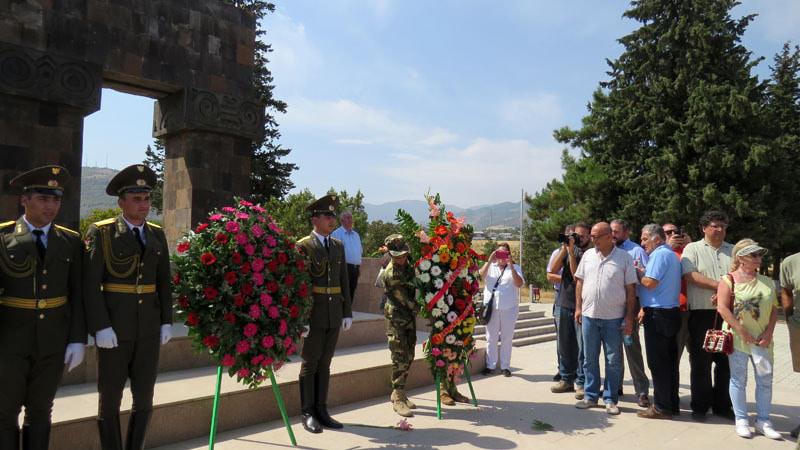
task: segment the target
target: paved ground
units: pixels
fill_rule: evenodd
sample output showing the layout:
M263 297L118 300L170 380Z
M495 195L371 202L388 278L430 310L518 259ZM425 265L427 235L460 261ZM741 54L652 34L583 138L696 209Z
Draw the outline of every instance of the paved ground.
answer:
M334 409L332 413L339 420L348 424L343 431L327 430L318 436L305 432L298 422L298 417L292 417L293 428L300 448L316 449L425 448L445 449L480 448L487 449L544 448L549 449L596 448L633 449L641 447L690 450L699 449L793 449L797 444L787 433L800 422L800 374L791 372L785 324L779 323L776 332L777 365L774 385L772 419L775 426L788 440L773 442L759 435L747 441L734 435L732 423L713 418L704 423L692 422L689 412L688 359L685 354L681 368L681 392L683 413L673 421L655 421L638 418L634 413L639 410L634 401L630 379L626 380L625 395L620 401L621 416L609 417L603 409L576 410L572 394L552 394L549 390L554 369L555 342L514 349L512 359L513 377L492 376L488 377L477 376L473 383L480 404L477 408L465 405L444 409L444 420L436 420L433 388L413 390L410 395L419 407L415 417L408 421L415 427L411 432L388 428L399 421L386 399L374 399ZM287 432L280 421L219 434L216 448L222 450L256 450L291 447ZM163 450L207 449L206 438L160 448ZM749 389L750 410L754 411L752 368ZM461 392L469 394L465 384Z

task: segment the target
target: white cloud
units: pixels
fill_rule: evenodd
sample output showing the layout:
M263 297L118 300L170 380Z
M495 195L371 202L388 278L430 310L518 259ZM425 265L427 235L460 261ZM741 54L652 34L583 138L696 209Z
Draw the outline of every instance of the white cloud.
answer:
M560 103L559 97L552 93L544 92L524 95L504 101L500 104L499 115L505 126L519 135L527 136L538 142L549 141L553 130L565 124L566 118Z
M280 87L282 91L292 91L302 89L312 77L316 76L316 72L324 66L324 58L312 42L303 23L296 22L291 18L277 10L275 13L266 16L264 25L267 32L262 38L268 43L272 45L273 52L269 53L270 68L276 80L276 85Z

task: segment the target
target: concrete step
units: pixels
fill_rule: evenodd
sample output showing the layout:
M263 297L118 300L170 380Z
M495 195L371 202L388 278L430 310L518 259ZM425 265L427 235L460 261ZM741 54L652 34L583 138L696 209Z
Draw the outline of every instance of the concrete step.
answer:
M536 335L512 340L512 346L517 347L526 346L551 341L555 341L557 337L556 336L555 332L551 332L544 334Z
M515 329L528 328L533 327L544 326L553 324L552 318L540 317L541 318L527 319L518 319L515 325ZM476 325L474 332L474 336L485 335L486 325Z
M148 446L159 446L208 435L216 377L216 368L209 366L161 373L155 388L153 417L148 435ZM387 344L382 343L337 349L331 368L331 379L328 404L332 407L378 397L388 398L391 391L390 381L391 367ZM54 402L52 435L50 450L100 450L96 424L98 397L95 382L61 387ZM280 419L280 413L268 382L258 389L249 389L223 373L218 430L224 431ZM299 358L295 357L275 374L290 417L299 414L299 395L297 383L300 366ZM415 347L415 360L412 365L407 384L408 389L432 385L433 381L420 344ZM473 374L485 368L485 348L479 343L471 365ZM121 424L125 434L131 403L130 391L126 389L122 402ZM427 338L427 333L418 333L418 343ZM301 432L301 427L296 424L294 432ZM469 392L465 385L461 392Z
M191 340L188 336L188 329L182 322L173 323L173 339L167 344L161 347L159 362L159 373L214 366L215 364L208 354L197 351L193 348ZM341 349L372 344L380 344L386 342L385 318L381 315L359 312L353 312L353 325L349 331L340 333L336 349ZM97 368L96 353L93 348L93 341L90 337L90 348L87 348L85 362L71 372L65 372L62 381L62 386L96 382ZM302 342L298 349L298 355L302 348Z
M544 311L520 311L519 315L518 316L518 320L524 320L531 319L547 317Z

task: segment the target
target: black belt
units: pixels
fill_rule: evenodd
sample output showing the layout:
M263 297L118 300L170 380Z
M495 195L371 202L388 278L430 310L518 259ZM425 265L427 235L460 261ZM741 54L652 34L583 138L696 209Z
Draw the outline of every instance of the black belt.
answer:
M674 307L665 308L655 307L642 307L642 309L646 312L651 312L656 310L665 311L678 310L681 308L678 306Z
M353 264L347 263L347 266L360 267L360 265L358 264Z

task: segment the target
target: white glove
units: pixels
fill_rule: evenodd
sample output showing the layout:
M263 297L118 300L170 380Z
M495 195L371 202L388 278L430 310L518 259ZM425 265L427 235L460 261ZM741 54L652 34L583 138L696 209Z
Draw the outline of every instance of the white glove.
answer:
M310 332L310 327L309 325L305 325L303 328L303 330L301 333L301 338L307 338Z
M343 318L342 325L342 327L344 331L348 331L351 328L352 324L352 318L346 317L347 318Z
M161 345L165 345L166 344L170 341L172 337L171 328L172 324L162 324L161 326L160 337Z
M85 355L85 345L82 343L69 343L66 349L64 363L67 367L68 372L72 370L83 362Z
M114 348L118 346L118 342L117 337L112 327L107 327L107 328L100 330L95 333L95 342L97 347L107 349Z

